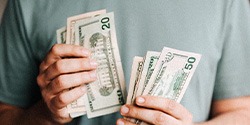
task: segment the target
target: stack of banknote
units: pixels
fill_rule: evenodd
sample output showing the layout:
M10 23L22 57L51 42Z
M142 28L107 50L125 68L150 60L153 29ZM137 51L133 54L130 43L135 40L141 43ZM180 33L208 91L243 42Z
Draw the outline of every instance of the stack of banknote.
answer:
M200 60L201 56L200 54L182 51L172 48L164 47L161 52L148 51L145 57L134 57L131 73L129 88L127 99L127 104L134 104L135 98L141 95L148 95L164 97L175 101L180 102L186 90L193 75ZM148 124L135 119L127 118L126 119L137 124L144 125Z
M97 76L97 80L95 82L87 84L87 94L81 97L67 106L68 111L71 117L73 118L87 114L88 118L91 118L119 111L120 107L125 104L126 94L124 76L119 53L116 36L114 17L114 13L106 13L106 10L100 10L71 17L67 18L67 26L61 28L57 30L57 42L60 44L70 44L82 46L89 49L93 55L90 57L97 61L98 65L96 72Z
M70 44L82 46L88 48L92 53L91 59L92 57L97 61L98 65L96 72L97 74L97 79L94 83L87 84L87 94L81 97L67 106L68 111L71 117L73 118L87 114L88 118L91 118L108 114L119 111L120 107L125 103L126 95L124 75L121 63L117 42L114 19L114 13L106 13L106 10L100 10L67 18L67 26L61 28L57 30L57 42L60 44ZM162 96L179 102L183 96L199 62L202 55L199 54L183 51L166 47L165 46L161 52L148 51L145 57L135 57L132 66L132 70L130 79L129 90L126 103L129 104L133 104L136 97L142 95ZM145 124L138 120L126 118L138 124Z

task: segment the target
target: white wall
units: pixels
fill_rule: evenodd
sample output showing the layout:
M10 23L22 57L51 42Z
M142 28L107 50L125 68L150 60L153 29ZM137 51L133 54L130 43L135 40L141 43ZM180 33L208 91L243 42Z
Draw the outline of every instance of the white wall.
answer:
M8 0L0 0L0 22L1 24L2 15L6 5L7 1Z

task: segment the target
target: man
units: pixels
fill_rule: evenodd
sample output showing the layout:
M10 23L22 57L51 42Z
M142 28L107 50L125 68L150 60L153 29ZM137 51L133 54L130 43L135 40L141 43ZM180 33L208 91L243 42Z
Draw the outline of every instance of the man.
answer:
M139 1L125 1L111 0L107 1L97 0L86 0L36 1L28 0L24 1L10 0L8 4L0 30L0 102L0 123L9 124L40 124L44 125L55 124L62 124L107 125L111 124L126 125L134 125L120 117L119 113L112 114L88 120L85 116L74 119L70 118L65 106L86 93L85 84L92 82L96 79L94 71L97 65L95 61L89 59L91 53L85 48L77 46L56 44L55 31L66 24L67 17L96 10L105 9L109 12L114 11L119 48L127 82L128 80L133 57L137 55L145 55L146 51L151 50L159 51L165 46L202 54L202 59L180 104L165 98L146 96L141 96L136 99L137 106L125 105L121 108L121 115L142 120L151 124L168 125L247 125L250 121L250 93L249 89L250 85L250 67L249 63L250 31L250 10L248 0L211 0L201 1L197 0L185 1L176 1L167 0L153 1L149 0ZM72 87L76 87L69 91L65 91Z

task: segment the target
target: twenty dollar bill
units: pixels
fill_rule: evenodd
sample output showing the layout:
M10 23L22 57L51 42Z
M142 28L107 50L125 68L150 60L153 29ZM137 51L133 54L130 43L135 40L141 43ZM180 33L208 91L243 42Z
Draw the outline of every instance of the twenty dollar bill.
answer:
M85 98L86 109L88 118L95 117L119 111L120 107L125 103L125 84L123 71L120 58L116 35L114 19L114 13L108 13L106 14L102 14L96 17L91 18L84 21L78 22L75 25L76 41L81 41L82 45L92 51L92 57L97 61L98 65L96 72L97 76L97 80L87 85L87 98Z

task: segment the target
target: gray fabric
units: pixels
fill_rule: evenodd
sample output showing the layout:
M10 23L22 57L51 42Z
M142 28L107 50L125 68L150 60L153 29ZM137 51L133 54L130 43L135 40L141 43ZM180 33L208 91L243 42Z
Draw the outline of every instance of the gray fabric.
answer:
M136 1L108 0L110 1L96 0L38 0L34 1L30 0L10 0L0 30L0 101L10 104L22 107L28 107L32 105L41 98L39 93L39 89L36 83L36 77L38 73L38 66L52 45L56 43L56 29L66 25L66 19L71 16L87 12L101 9L105 9L109 12L113 11L115 15L115 20L119 47L126 79L127 87L129 80L133 56L144 56L148 50L159 51L165 46L187 51L194 52L202 54L202 58L181 103L194 115L194 121L206 121L209 117L210 107L212 100L217 100L249 95L250 81L250 65L248 65L250 52L250 8L247 0L202 0L176 1L164 0L154 1L150 0ZM116 118L121 116L118 113L88 120L85 116L74 120L71 124L100 125L115 124Z

